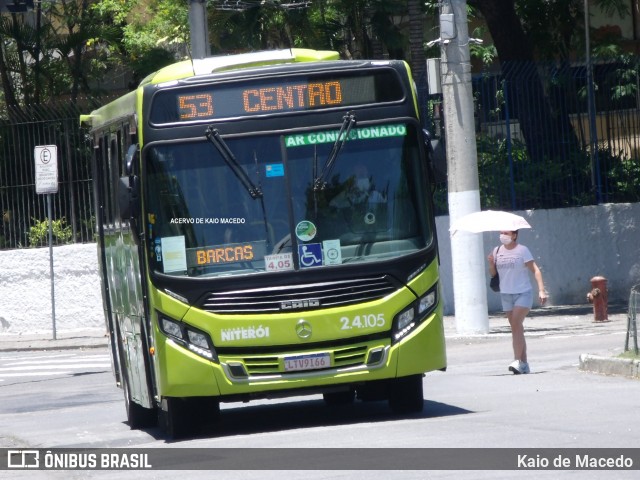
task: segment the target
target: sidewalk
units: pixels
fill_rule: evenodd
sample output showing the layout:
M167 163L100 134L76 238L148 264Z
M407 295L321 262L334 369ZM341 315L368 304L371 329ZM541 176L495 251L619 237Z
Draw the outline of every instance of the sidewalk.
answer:
M555 306L531 310L525 325L526 337L564 335L593 335L616 332L627 332L627 305L610 305L608 309L608 322L595 322L592 308L589 304L575 306ZM104 329L85 330L57 332L55 341L51 332L44 334L14 335L0 333L0 352L7 351L48 350L103 348L108 346L108 338ZM457 332L455 317L445 315L444 322L447 343L476 341L489 341L511 334L506 318L498 311L489 315L489 334L462 334ZM620 375L640 379L640 361L636 360L602 357L584 354L580 357L580 366L582 370L606 374Z
M94 329L90 329L56 332L56 338L54 341L52 332L37 334L25 334L21 335L0 333L0 352L7 351L50 350L84 349L106 347L108 346L108 337L104 328L98 328Z
M594 321L593 309L591 305L578 305L576 306L555 306L535 309L530 312L525 323L525 334L528 338L544 336L596 335L618 333L626 335L628 318L628 305L608 305L608 321L600 322ZM580 361L579 370L606 375L616 375L640 380L640 359L621 359L614 354L608 355L597 355L584 353L580 355ZM507 320L500 311L489 315L489 334L470 334L458 333L456 328L455 317L451 316L444 316L445 336L449 344L459 342L489 341L504 336L510 336L510 330ZM624 346L624 335L619 346L621 350Z
M535 308L529 313L525 322L525 335L530 336L539 336L563 334L585 334L590 333L595 334L606 331L619 331L627 328L627 305L608 305L608 321L595 323L592 305L585 305L553 306L541 308ZM445 316L444 321L446 338L452 340L466 338L466 339L479 337L484 338L493 336L510 335L510 330L507 319L502 312L491 312L489 316L489 333L485 335L466 334L457 332L455 316Z

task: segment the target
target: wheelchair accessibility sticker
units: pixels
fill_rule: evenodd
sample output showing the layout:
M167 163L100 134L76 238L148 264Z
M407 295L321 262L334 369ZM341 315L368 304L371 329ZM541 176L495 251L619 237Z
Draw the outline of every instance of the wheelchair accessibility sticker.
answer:
M304 244L298 246L298 251L300 263L300 267L303 268L316 266L320 266L324 263L322 262L323 256L322 251L321 244L317 243L311 244Z

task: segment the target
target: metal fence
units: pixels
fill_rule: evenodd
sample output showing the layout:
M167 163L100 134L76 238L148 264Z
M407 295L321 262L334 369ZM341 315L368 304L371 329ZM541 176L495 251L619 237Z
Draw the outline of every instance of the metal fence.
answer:
M595 64L593 68L595 107L589 110L586 66L555 65L515 62L503 64L500 71L474 76L473 85L478 154L478 165L482 208L505 209L559 208L603 203L640 202L640 140L639 57L623 63ZM436 197L438 213L447 213L446 185L439 185Z
M16 109L9 112L10 120L0 121L0 212L2 216L0 224L0 249L44 246L48 244L47 196L36 194L34 147L44 145L56 145L58 150L58 170L59 182L58 193L52 195L52 219L54 244L89 242L94 241L94 221L91 179L90 148L86 138L86 132L79 127L79 115L93 109L98 102L94 100L84 100L81 106L70 102Z
M473 80L481 203L483 209L548 209L603 203L640 202L640 57L624 63L594 65L595 108L589 110L587 100L587 70L583 67L515 63L503 64L500 72L478 74ZM84 99L78 104L68 103L28 108L10 112L10 120L0 121L0 249L47 245L46 196L35 194L34 146L54 144L58 146L59 166L59 192L54 195L54 240L56 244L93 241L95 220L92 202L90 158L91 154L86 132L79 125L79 113L87 113L109 99ZM419 81L420 96L428 114L423 116L426 126L436 135L443 130L438 112L438 99L427 95L426 82ZM446 214L448 210L446 181L439 183L434 196L437 214Z

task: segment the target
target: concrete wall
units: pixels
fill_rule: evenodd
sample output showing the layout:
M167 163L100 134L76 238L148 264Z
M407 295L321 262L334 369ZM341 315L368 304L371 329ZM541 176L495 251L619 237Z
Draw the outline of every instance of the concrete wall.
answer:
M49 256L49 248L5 250L0 252L0 334L52 334L51 288ZM104 329L104 319L97 263L97 250L95 244L78 244L53 248L56 331L69 331L99 328Z
M526 217L533 228L521 231L519 241L530 248L543 273L552 305L586 304L586 294L590 289L590 278L596 275L608 277L609 301L627 303L631 286L640 283L640 204L617 204L552 210L538 210L518 213ZM0 335L15 334L52 333L48 248L0 251ZM55 290L56 328L57 332L87 329L104 329L99 278L98 280L96 244L58 246L53 249ZM437 222L441 261L441 278L446 314L454 315L454 303L452 274L450 266L449 217L437 217ZM484 249L487 253L498 244L498 234L493 232L483 234ZM488 309L493 312L500 309L499 296L487 288Z

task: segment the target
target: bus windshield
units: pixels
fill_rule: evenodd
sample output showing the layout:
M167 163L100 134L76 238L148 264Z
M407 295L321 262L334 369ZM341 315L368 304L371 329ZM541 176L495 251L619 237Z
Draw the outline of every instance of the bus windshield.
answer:
M320 268L337 268L341 265L392 259L418 251L431 243L433 233L429 230L426 173L418 151L418 127L412 124L393 123L354 127L327 172L325 164L336 142L338 130L319 130L223 139L227 150L244 173L239 174L214 144L206 140L176 143L155 143L146 149L146 182L144 186L150 256L153 270L165 274L195 277L214 276ZM260 195L251 195L246 179L260 191ZM316 181L323 170L323 182Z

